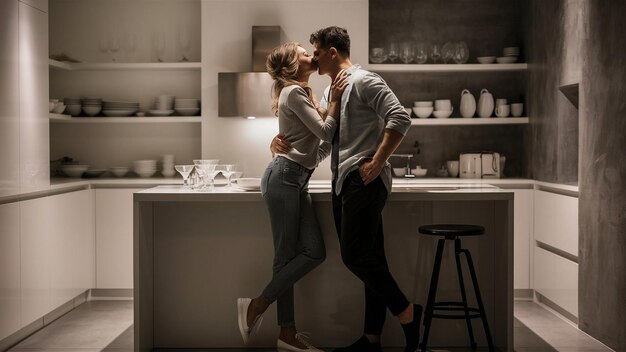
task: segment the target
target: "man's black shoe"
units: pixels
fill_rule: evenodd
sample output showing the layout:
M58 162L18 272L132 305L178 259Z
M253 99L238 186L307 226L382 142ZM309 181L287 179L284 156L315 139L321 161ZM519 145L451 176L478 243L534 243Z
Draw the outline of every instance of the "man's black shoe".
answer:
M368 340L366 336L362 336L361 338L349 346L336 349L332 352L381 352L381 346L380 342L372 343Z

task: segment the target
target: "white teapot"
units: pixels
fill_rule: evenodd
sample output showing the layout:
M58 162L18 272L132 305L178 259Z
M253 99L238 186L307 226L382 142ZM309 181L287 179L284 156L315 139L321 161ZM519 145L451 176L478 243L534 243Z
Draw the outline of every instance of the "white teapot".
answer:
M491 93L489 93L487 89L482 89L478 104L477 110L480 117L490 117L494 110L494 99Z
M460 112L463 118L472 118L476 111L476 101L474 97L468 89L464 89L461 94L460 108Z

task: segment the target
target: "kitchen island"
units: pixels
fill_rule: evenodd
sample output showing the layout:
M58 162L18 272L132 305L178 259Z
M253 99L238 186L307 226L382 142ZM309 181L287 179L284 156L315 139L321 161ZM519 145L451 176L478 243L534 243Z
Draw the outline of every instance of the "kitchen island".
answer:
M273 245L268 214L260 192L242 192L222 187L210 192L197 192L184 189L180 186L161 186L134 193L134 250L135 350L149 350L153 348L223 348L244 346L237 327L236 297L256 297L272 276ZM425 305L431 276L437 238L419 235L417 230L420 225L434 223L466 223L482 225L486 228L486 235L463 239L463 246L472 252L494 342L500 351L513 351L513 192L492 186L485 182L433 184L394 181L394 187L383 213L386 251L390 268L400 286L410 300ZM363 316L363 284L348 271L342 263L331 208L331 195L327 185L312 185L310 189L327 248L327 260L295 285L296 317L298 330L312 332L312 341L316 346L333 347L346 345L361 335ZM429 341L432 346L465 346L469 344L464 320L434 320ZM447 244L437 295L438 300L456 300L460 298L451 245ZM250 347L275 347L277 334L275 305L266 311L260 331L251 341ZM402 346L404 341L399 323L389 314L383 334L383 346ZM479 346L486 345L480 320L473 320L473 328ZM473 294L469 294L470 305L475 305Z

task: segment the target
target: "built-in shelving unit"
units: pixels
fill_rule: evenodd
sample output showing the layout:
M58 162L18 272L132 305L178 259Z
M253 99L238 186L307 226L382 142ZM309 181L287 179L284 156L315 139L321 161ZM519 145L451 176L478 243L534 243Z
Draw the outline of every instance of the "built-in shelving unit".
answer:
M365 68L371 71L386 72L480 72L503 71L520 71L527 70L528 66L526 63L513 63L511 64L368 64Z
M467 118L456 117L452 118L427 118L423 119L419 118L410 120L412 125L429 126L440 126L463 125L498 125L521 124L528 124L529 120L528 117L514 117L492 118Z
M201 66L201 62L165 62L133 63L72 63L62 62L51 59L49 59L49 67L53 69L57 69L73 71L104 70L200 70Z
M174 116L160 117L156 116L140 117L70 117L69 115L57 114L49 114L50 121L56 123L71 123L86 124L109 123L200 123L202 119L200 116Z

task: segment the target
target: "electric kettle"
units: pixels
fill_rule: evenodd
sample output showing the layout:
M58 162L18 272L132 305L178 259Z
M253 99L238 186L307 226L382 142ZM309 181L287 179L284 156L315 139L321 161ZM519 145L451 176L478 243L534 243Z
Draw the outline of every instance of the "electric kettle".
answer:
M486 151L481 151L479 152L475 152L461 153L459 159L460 163L459 164L460 178L501 178L500 161L500 157L499 153Z

